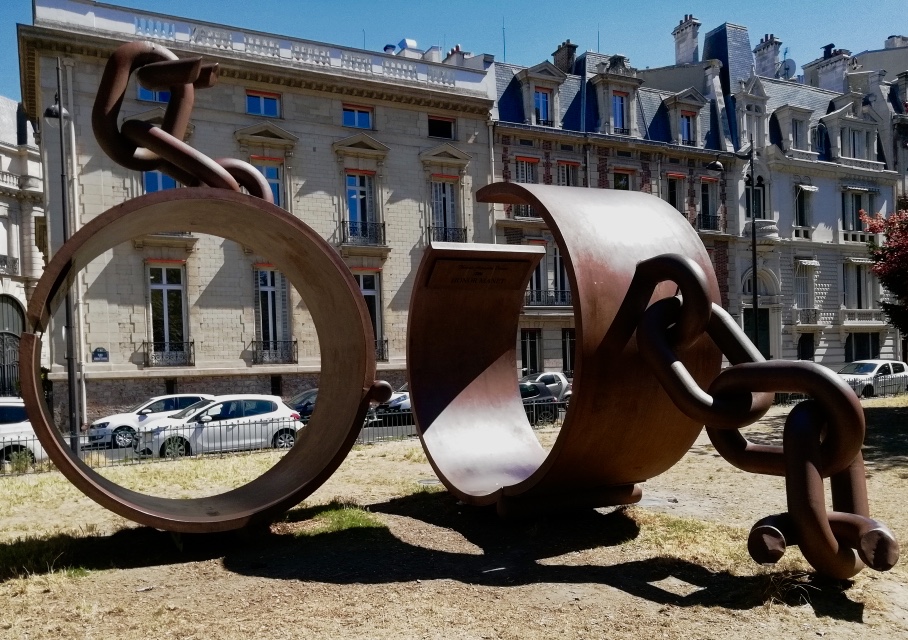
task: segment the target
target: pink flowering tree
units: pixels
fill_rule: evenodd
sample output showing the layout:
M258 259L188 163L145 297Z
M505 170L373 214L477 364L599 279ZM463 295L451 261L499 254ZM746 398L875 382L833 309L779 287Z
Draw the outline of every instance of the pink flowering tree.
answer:
M902 210L884 219L880 214L871 217L862 211L861 219L870 233L882 233L885 237L883 244L870 243L869 248L870 256L873 262L872 271L890 294L889 302L882 302L881 306L890 323L895 326L903 333L908 333L908 210Z

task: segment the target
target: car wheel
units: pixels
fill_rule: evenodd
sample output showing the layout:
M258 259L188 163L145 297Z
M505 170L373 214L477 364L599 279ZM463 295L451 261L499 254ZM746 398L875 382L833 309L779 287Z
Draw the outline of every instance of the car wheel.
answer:
M872 386L873 385L866 385L862 391L862 397L867 398L873 397L874 395L874 390Z
M35 464L35 456L29 449L23 446L10 446L0 452L0 470L4 473L23 473Z
M165 441L161 448L160 454L162 458L171 458L173 459L180 458L191 455L191 449L189 444L184 438L174 437Z
M541 408L536 413L536 424L547 424L554 423L555 419L554 410L547 408Z
M111 436L111 448L130 448L133 446L135 438L135 432L132 428L125 426L121 426L114 430Z
M295 442L295 433L290 430L284 430L276 433L272 441L273 447L277 449L288 449L292 448Z

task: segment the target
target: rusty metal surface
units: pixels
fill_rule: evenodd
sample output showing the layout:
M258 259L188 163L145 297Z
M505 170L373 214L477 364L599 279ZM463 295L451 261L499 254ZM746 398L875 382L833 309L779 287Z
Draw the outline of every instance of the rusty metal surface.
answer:
M535 247L435 244L427 250L414 282L408 337L411 399L419 433L430 462L447 488L468 504L496 504L500 515L509 516L573 507L631 503L641 498L638 483L665 470L683 456L704 423L719 453L745 471L785 476L788 511L756 522L747 543L751 555L760 563L778 562L788 545L799 544L807 560L821 573L848 579L865 566L886 571L898 561L899 545L888 527L870 518L862 457L864 421L861 405L849 387L828 370L811 362L766 362L730 316L718 305L716 280L701 241L686 220L665 202L643 194L508 183L487 186L476 194L479 201L532 205L557 241L571 286L576 335L574 396L552 450L547 455L534 436L514 389L517 369L516 337L525 288L543 251ZM761 418L770 405L774 392L801 392L816 399L796 406L786 421L783 446L754 445L737 431ZM826 511L823 481L830 477L834 511ZM719 371L723 354L733 366Z
M57 468L84 493L112 511L142 524L171 531L206 532L234 529L273 518L305 498L332 474L354 443L371 400L382 401L391 395L390 386L375 381L374 339L369 315L357 284L335 250L305 224L274 205L245 194L211 188L186 188L146 195L113 208L88 223L65 244L49 263L32 297L27 312L27 331L22 335L20 359L23 398L35 432ZM248 484L217 496L183 500L148 496L118 486L85 465L67 448L47 411L40 382L40 337L73 278L88 262L118 244L144 234L174 230L211 234L239 242L273 261L305 300L319 337L322 361L319 401L308 425L299 432L296 444L274 467Z
M703 425L681 413L639 354L633 335L639 318L637 312L618 313L622 307L642 311L651 301L674 296L678 286L655 274L648 275L649 287L639 286L627 297L641 261L672 253L680 263L692 262L700 270L694 277L705 300L719 301L718 289L706 251L688 222L666 203L641 193L508 183L487 186L477 192L478 201L533 204L557 240L570 282L576 331L574 395L555 444L547 456L539 445L516 394L516 338L526 285L540 250L510 245L436 245L428 248L415 278L408 327L408 363L413 412L430 461L449 490L469 504L498 504L519 499L542 501L545 496L585 495L594 506L639 500L638 491L614 492L615 487L630 486L664 472L688 450ZM705 386L718 374L721 355L711 340L695 338L700 326L684 329L689 344L681 356L696 381ZM491 274L489 284L456 281L446 273L474 265ZM499 268L509 269L505 278L496 275Z

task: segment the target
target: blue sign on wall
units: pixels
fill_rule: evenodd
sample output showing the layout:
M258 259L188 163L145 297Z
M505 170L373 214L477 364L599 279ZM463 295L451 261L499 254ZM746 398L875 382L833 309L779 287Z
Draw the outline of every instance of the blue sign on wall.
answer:
M106 349L98 347L100 348L95 348L92 352L92 362L109 362L109 353Z

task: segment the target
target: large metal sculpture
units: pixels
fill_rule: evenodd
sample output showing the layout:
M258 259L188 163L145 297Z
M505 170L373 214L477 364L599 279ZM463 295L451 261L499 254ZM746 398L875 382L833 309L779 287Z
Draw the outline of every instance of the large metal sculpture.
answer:
M212 160L182 142L196 88L212 85L218 70L196 58L178 60L170 51L149 43L130 43L113 54L102 80L91 121L101 146L116 162L136 170L162 170L190 188L147 195L114 207L85 225L53 257L31 298L21 348L23 396L35 430L56 466L81 490L107 508L143 524L173 531L196 532L229 530L269 520L310 494L335 470L352 445L369 403L389 397L389 385L376 380L371 324L358 288L337 253L305 224L272 204L266 181L250 165L233 159ZM572 507L629 504L641 499L639 483L669 469L689 448L704 424L717 450L733 464L747 471L785 476L789 511L757 522L747 544L758 563L776 562L789 544L798 544L817 571L841 578L851 577L865 565L885 571L898 560L898 544L887 527L869 518L861 448L865 428L862 409L852 390L823 368L811 363L766 362L718 303L718 286L704 247L686 220L658 199L639 193L496 183L478 191L479 201L532 205L555 236L567 266L573 297L577 344L574 399L553 448L547 454L531 431L515 389L517 325L527 283L542 254L540 249L502 245L437 244L427 248L412 293L407 343L410 385L418 430L431 464L448 489L468 504L496 506L506 516ZM64 446L44 407L39 380L40 337L78 270L112 246L142 234L176 230L196 231L230 238L268 256L307 300L319 337L323 363L318 407L294 447L275 467L242 488L209 498L175 500L146 496L113 484L85 465ZM802 392L815 399L797 405L786 421L783 446L752 445L737 431L765 414L775 391ZM131 120L117 128L117 114L132 71L147 88L173 92L162 128ZM834 511L825 510L823 479L830 477ZM723 356L733 365L721 370Z

